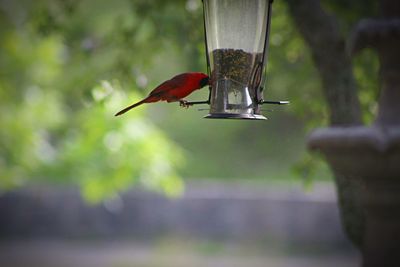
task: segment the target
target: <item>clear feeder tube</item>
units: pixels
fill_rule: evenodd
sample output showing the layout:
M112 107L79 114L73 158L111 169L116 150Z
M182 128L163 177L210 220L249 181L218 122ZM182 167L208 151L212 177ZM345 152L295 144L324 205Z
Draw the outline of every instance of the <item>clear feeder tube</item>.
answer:
M212 88L210 103L210 114L206 117L213 118L232 118L265 119L258 111L256 99L256 91L254 79L263 69L265 42L267 32L268 0L204 0L204 5L207 46L209 54Z

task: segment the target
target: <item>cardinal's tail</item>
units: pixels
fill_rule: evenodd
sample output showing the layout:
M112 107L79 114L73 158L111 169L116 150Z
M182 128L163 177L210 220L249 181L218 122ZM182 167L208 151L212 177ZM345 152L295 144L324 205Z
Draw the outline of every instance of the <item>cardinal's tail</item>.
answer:
M117 116L121 115L125 113L131 109L136 107L140 105L148 102L148 99L144 99L127 107L115 114L115 116Z

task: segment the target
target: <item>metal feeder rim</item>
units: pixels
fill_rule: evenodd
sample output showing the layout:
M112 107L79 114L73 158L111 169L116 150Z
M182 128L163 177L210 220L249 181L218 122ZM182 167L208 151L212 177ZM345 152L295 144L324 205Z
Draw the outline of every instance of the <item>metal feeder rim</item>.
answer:
M225 113L211 113L207 115L203 118L214 119L235 119L254 120L268 120L266 117L260 114L243 114Z

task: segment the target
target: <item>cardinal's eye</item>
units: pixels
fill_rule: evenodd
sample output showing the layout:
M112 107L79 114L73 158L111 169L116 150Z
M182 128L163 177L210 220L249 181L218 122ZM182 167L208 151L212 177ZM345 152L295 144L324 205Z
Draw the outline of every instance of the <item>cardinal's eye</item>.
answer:
M210 78L206 77L200 80L200 86L203 87L209 84L209 79Z

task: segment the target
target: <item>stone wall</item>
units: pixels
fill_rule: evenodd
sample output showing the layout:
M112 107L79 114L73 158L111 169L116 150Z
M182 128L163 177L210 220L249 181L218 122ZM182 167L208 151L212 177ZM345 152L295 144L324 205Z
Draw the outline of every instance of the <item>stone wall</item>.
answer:
M284 244L304 244L312 246L350 247L341 230L333 185L327 184L317 184L312 191L307 193L299 186L289 187L285 186L249 185L210 183L196 183L187 185L186 193L181 198L169 199L154 193L137 190L126 193L119 198L94 206L89 206L83 202L77 190L61 188L30 188L4 194L0 197L0 239L90 239L94 238L107 239L153 239L165 236L178 235L182 237L235 241L278 242Z

